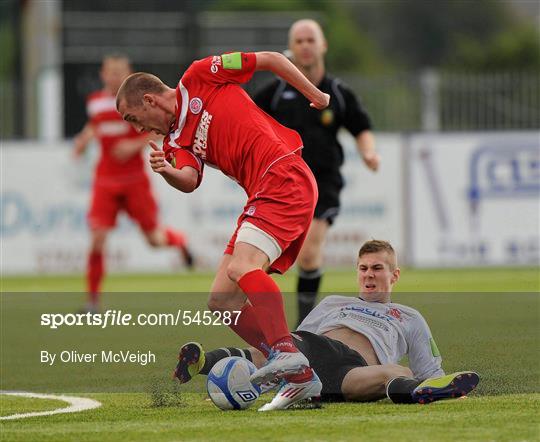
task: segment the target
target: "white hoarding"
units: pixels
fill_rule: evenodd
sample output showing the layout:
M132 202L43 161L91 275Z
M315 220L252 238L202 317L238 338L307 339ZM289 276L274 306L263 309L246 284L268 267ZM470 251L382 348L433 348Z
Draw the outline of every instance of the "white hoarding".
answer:
M342 169L345 185L341 195L341 212L329 232L325 250L325 261L327 265L350 268L355 265L358 249L363 242L370 239L383 239L391 241L399 255L403 256L404 231L403 198L403 174L402 137L398 135L384 134L376 134L376 145L381 157L380 170L376 173L370 171L364 164L356 150L354 139L344 132L340 138L344 147L345 161Z
M54 274L84 271L89 240L86 221L96 150L79 162L74 162L70 155L71 146L68 142L53 144L37 144L33 142L3 143L1 162L1 270L3 274L49 272ZM345 140L347 156L344 172L347 183L342 199L342 213L331 230L327 248L327 265L351 265L361 241L371 237L390 238L400 249L402 242L401 234L400 155L399 136L380 136L377 141L383 158L381 172L372 175L362 164L349 137ZM233 231L246 199L244 192L236 183L212 168L206 168L202 186L191 194L183 194L171 188L157 175L150 172L160 207L160 218L164 224L179 228L188 235L200 268L215 268ZM118 228L112 231L107 246L107 271L158 271L169 272L182 270L178 253L170 249L152 249L145 243L136 226L123 215L119 219Z
M416 266L472 266L495 265L537 265L539 261L540 191L540 134L536 132L479 133L418 135L411 137L408 154L409 166L410 200L408 206L410 226L410 253L411 263Z

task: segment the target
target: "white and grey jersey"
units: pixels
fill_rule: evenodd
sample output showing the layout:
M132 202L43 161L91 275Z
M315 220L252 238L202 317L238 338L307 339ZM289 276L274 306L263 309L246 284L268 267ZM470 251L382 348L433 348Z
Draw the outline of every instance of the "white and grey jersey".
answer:
M444 375L441 365L442 359L426 322L419 312L410 307L394 303L382 303L365 301L358 298L334 295L324 298L310 313L299 326L297 330L307 331L317 334L323 334L328 331L342 327L346 327L367 337L374 349L381 364L391 363L396 364L407 354L409 359L409 366L416 378L422 380L431 377Z

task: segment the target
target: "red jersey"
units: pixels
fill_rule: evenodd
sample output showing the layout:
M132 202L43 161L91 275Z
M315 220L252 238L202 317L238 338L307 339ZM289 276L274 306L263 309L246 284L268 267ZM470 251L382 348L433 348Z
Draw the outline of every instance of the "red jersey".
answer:
M126 161L118 161L112 154L115 144L121 140L137 138L144 136L138 133L128 122L124 121L121 115L116 109L116 97L103 89L90 94L87 99L87 113L89 121L100 144L101 152L100 158L96 170L96 178L109 177L120 180L137 176L144 174L144 162L141 154L134 155Z
M202 162L219 169L225 174L237 181L250 196L258 181L273 164L280 159L295 152L300 152L302 141L298 133L283 126L259 108L239 85L250 80L255 70L257 56L253 53L241 53L237 52L220 56L212 56L194 62L183 75L176 90L176 120L170 132L164 140L163 148L168 160L174 159L176 169L188 165L197 169L202 177Z

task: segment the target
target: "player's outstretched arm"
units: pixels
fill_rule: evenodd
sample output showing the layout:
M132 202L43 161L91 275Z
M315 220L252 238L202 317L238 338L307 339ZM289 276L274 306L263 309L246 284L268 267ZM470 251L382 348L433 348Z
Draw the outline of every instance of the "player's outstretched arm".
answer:
M151 139L151 134L146 133L136 138L123 139L114 144L111 153L118 161L123 162L127 161L134 156L138 154L146 147Z
M180 169L174 168L165 158L165 154L152 140L149 143L152 149L150 156L150 164L153 171L162 175L168 184L180 191L187 193L191 193L196 189L198 181L198 171L192 167L186 166Z
M269 71L280 77L299 91L310 101L310 106L319 109L324 109L329 105L330 96L322 92L315 86L300 72L296 66L282 54L277 52L256 52L256 71L264 70Z
M74 144L73 157L78 158L84 154L88 146L88 144L94 136L94 132L91 123L87 122L81 131L75 136L74 140Z

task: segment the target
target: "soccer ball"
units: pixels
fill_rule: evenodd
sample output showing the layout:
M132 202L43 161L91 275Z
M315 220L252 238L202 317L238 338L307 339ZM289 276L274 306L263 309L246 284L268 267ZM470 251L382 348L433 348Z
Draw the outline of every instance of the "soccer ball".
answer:
M207 378L207 390L210 397L214 404L222 410L245 409L253 404L260 394L260 388L250 382L250 377L256 370L255 364L244 358L234 356L223 359L214 365L210 371Z

